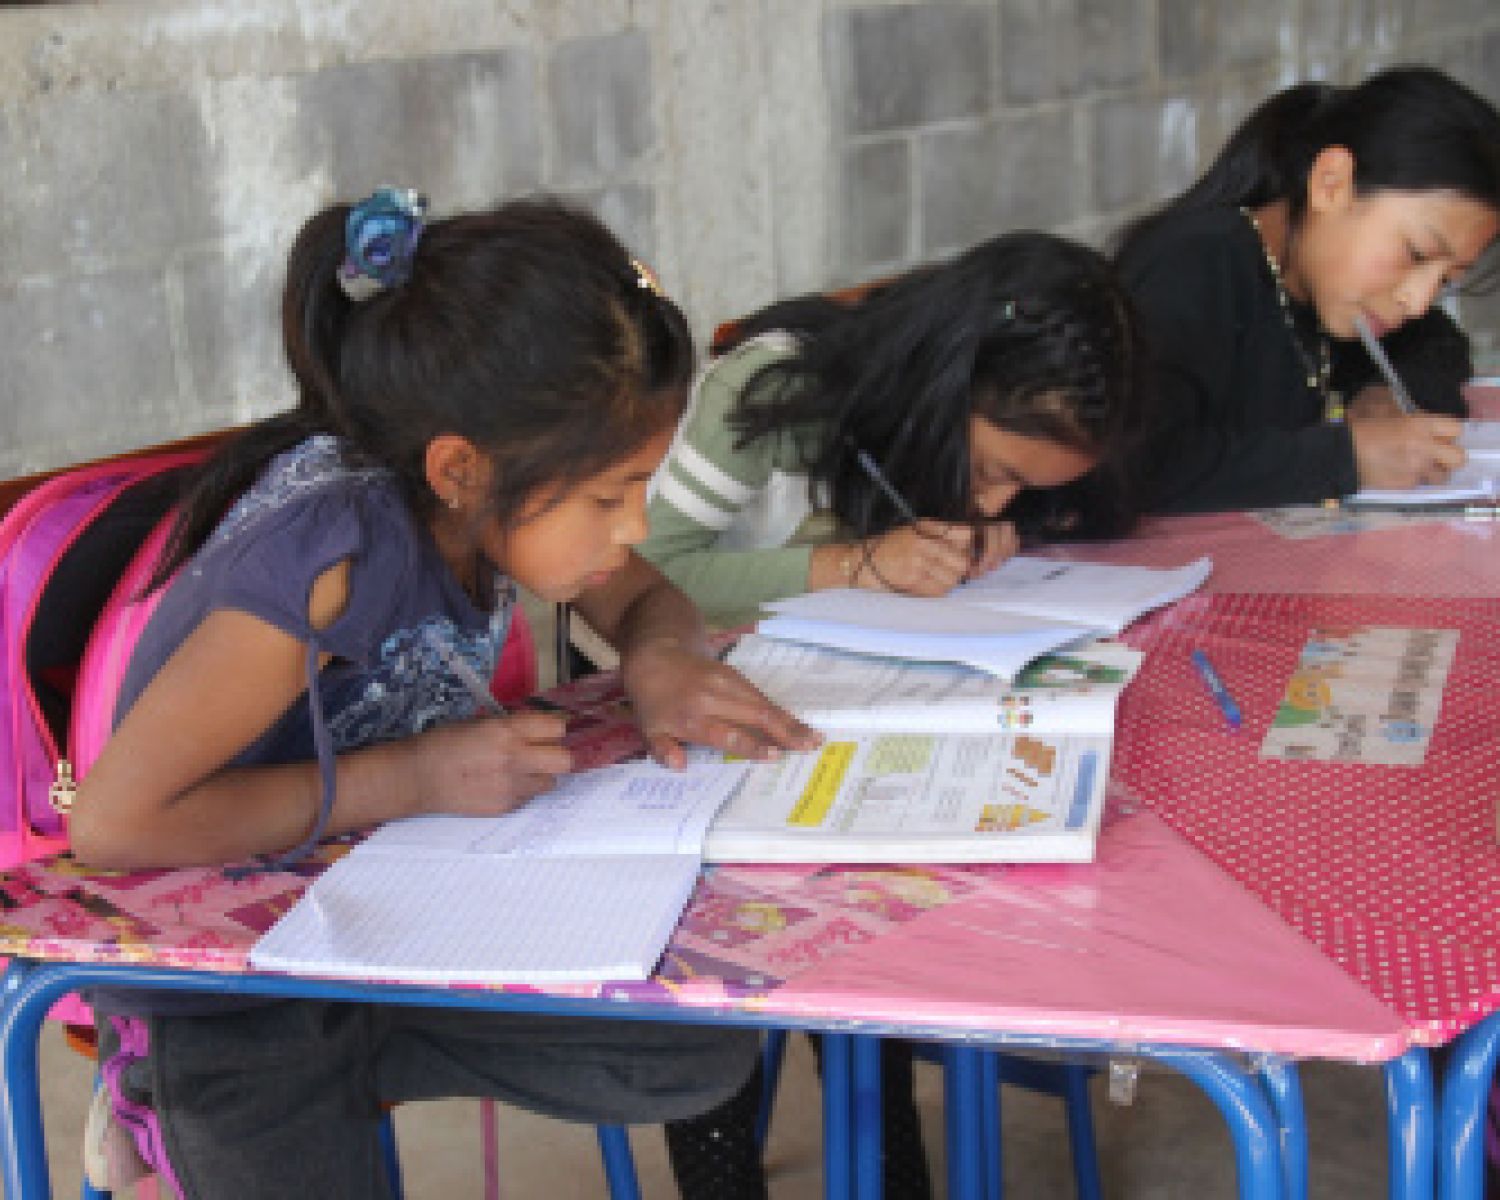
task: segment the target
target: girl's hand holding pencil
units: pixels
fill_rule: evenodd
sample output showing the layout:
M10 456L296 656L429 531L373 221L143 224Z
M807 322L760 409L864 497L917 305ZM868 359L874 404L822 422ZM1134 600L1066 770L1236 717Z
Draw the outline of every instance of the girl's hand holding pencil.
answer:
M821 548L829 574L821 586L848 586L927 597L942 597L963 581L986 573L1017 552L1020 543L1013 526L1007 522L993 522L979 526L922 519L856 543L831 545ZM818 552L814 552L814 570L818 569Z
M555 785L557 779L573 770L572 754L562 744L567 721L559 715L525 711L513 715L490 716L438 726L419 735L412 742L413 753L405 757L410 767L412 794L419 798L417 809L423 813L491 816L508 812Z
M1359 481L1361 488L1402 489L1425 484L1442 484L1467 458L1457 441L1463 427L1458 419L1441 415L1420 414L1350 419L1349 426L1354 446Z

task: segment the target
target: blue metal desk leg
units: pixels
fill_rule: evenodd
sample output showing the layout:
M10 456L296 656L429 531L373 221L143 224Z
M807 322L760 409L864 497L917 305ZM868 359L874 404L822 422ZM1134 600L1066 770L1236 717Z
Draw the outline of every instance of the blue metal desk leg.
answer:
M1276 1120L1264 1090L1256 1078L1225 1056L1200 1052L1153 1049L1149 1057L1176 1070L1196 1083L1216 1104L1225 1118L1234 1141L1241 1200L1276 1200L1283 1192Z
M1500 1053L1500 1013L1494 1013L1462 1034L1454 1044L1445 1069L1438 1155L1439 1196L1444 1200L1478 1200L1484 1188L1484 1136L1486 1103Z
M825 1033L822 1037L822 1075L824 1118L824 1190L826 1200L853 1200L851 1111L853 1098L852 1065L852 1036L847 1034Z
M1388 1114L1388 1163L1389 1195L1392 1200L1433 1200L1435 1181L1435 1141L1436 1111L1430 1056L1426 1050L1413 1049L1384 1066Z
M984 1146L987 1136L998 1136L998 1130L987 1130L984 1125L985 1104L981 1092L985 1076L983 1061L985 1049L949 1043L943 1046L945 1122L947 1131L947 1167L948 1195L951 1200L982 1200L985 1194L987 1175Z
M852 1104L854 1121L853 1142L853 1160L855 1195L861 1200L881 1200L883 1193L883 1152L881 1056L881 1039L871 1036L857 1036L852 1039Z
M1266 1059L1260 1065L1260 1074L1278 1120L1280 1135L1279 1145L1283 1180L1283 1193L1287 1200L1306 1200L1308 1191L1308 1138L1299 1072L1293 1063L1279 1059Z
M0 984L0 1172L5 1196L23 1200L51 1196L38 1074L38 1044L45 1015L56 998L68 990L65 985L48 987L49 975L63 972L20 960L12 960Z
M980 1105L984 1168L984 1193L987 1200L1003 1200L1003 1139L1001 1125L1001 1096L999 1052L987 1049L981 1058Z

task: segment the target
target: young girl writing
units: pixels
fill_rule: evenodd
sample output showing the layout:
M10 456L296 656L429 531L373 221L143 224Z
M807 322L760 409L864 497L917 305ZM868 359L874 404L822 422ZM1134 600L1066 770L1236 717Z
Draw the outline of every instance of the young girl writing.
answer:
M690 410L657 481L644 553L720 622L737 623L762 602L810 590L848 586L936 597L1013 554L1023 533L1119 532L1130 517L1111 467L1139 420L1138 353L1127 301L1104 259L1092 250L1044 234L999 236L940 266L920 269L847 304L814 297L774 305L742 323L739 345L714 363L697 384ZM759 1096L754 1079L733 1100L699 1118L668 1124L668 1143L681 1163L737 1162L740 1184L725 1200L765 1195L753 1133ZM884 1188L892 1200L918 1200L931 1192L912 1089L911 1047L891 1040L884 1052Z
M1500 116L1492 105L1435 69L1397 67L1349 88L1306 82L1267 99L1236 132L1203 177L1182 195L1124 233L1117 260L1157 359L1161 429L1144 444L1136 466L1149 507L1165 510L1221 509L1323 501L1367 487L1396 488L1442 481L1465 457L1455 442L1464 408L1458 385L1472 372L1466 339L1433 301L1462 281L1500 232ZM1378 337L1420 412L1403 415L1357 336L1360 319Z
M1129 521L1109 467L1137 419L1136 354L1126 300L1103 259L1092 250L1040 233L1002 235L941 266L919 269L848 304L815 296L773 305L740 325L738 346L714 363L697 385L687 418L657 480L643 552L717 620L733 620L761 603L812 589L851 587L940 596L967 577L991 569L1018 548L1020 534L1119 530Z
M294 859L321 837L417 813L498 814L519 805L571 768L560 718L539 713L484 717L465 677L490 676L520 584L546 600L570 600L621 651L623 681L654 754L680 763L685 738L761 756L810 741L809 733L703 651L692 605L631 550L644 535L644 491L679 415L693 356L683 316L597 220L548 202L523 202L423 225L420 198L386 188L355 208L332 206L308 222L292 250L283 304L284 339L301 398L295 410L256 425L208 466L188 500L162 577L180 567L134 654L120 699L117 731L78 792L70 832L79 859L102 868L232 863L257 855ZM116 1105L180 1193L190 1197L387 1196L376 1136L382 1102L490 1094L555 1116L592 1122L653 1122L706 1109L740 1086L755 1061L755 1036L736 1031L299 1001L209 1011L141 993L96 998Z

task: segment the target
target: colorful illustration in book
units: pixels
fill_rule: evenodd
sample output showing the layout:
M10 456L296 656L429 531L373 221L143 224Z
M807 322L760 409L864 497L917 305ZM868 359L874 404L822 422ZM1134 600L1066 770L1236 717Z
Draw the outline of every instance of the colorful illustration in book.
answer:
M1021 803L986 805L981 812L976 828L978 832L1010 832L1031 824L1039 823L1048 820L1052 813Z
M1089 684L1121 684L1129 674L1123 668L1067 654L1048 654L1035 659L1016 675L1013 686L1019 690L1035 688L1063 688Z
M1013 752L1016 758L1044 778L1052 776L1057 760L1057 750L1055 746L1039 739L1027 736L1017 736L1014 740Z

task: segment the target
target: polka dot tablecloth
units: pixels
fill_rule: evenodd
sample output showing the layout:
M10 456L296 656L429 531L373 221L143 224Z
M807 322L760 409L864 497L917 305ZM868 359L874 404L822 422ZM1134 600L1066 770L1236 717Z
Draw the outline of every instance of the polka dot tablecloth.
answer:
M1500 847L1496 843L1496 805L1500 792L1500 727L1493 701L1500 682L1500 601L1487 599L1223 594L1193 597L1133 627L1126 639L1150 653L1121 705L1114 774L1165 820L1409 1022L1416 1041L1445 1040L1500 1007ZM1460 636L1436 726L1422 766L1408 767L1261 759L1258 751L1289 677L1312 629L1359 625L1457 629ZM1231 733L1188 663L1193 648L1205 649L1245 714L1243 731Z

